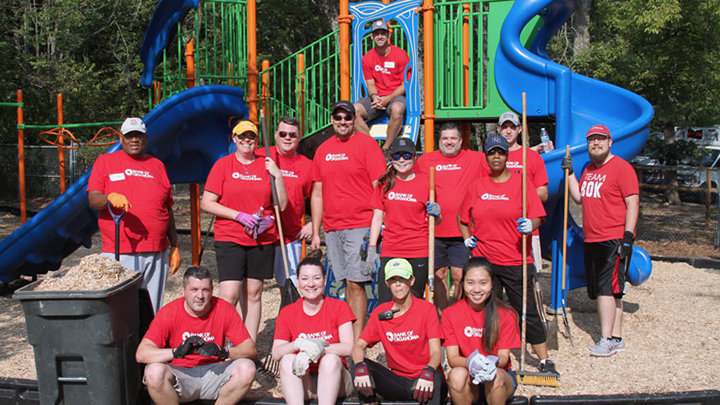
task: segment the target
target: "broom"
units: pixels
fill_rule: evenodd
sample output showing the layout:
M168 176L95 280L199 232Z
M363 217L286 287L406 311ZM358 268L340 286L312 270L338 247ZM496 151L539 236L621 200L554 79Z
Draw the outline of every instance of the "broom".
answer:
M526 320L527 310L527 285L528 281L527 272L527 235L523 233L522 238L522 254L523 292L521 334L521 355L520 370L516 373L517 383L527 385L550 386L559 387L559 379L557 375L549 372L531 372L525 371L526 338L527 330ZM527 115L527 108L526 93L522 92L523 121L522 142L522 163L523 167L522 176L522 217L526 219L527 213L527 147Z

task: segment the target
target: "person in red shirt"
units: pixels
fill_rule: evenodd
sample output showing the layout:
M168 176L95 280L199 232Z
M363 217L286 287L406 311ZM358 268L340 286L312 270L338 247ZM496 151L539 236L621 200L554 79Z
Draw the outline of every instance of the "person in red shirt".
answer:
M523 277L522 234L528 235L540 225L545 216L545 211L533 185L527 183L527 215L523 218L522 187L522 177L507 168L508 142L503 136L491 135L485 141L485 150L488 166L491 171L489 176L479 180L469 189L461 203L458 215L459 227L467 246L473 248L472 253L473 257L484 257L492 263L493 272L496 279L493 284L499 295L504 288L511 305L518 313L522 313ZM540 361L540 371L558 374L555 365L548 357L546 335L543 324L539 316L539 308L531 302L527 307L527 339ZM532 273L532 251L528 242L527 253L528 269ZM533 296L532 282L527 282L526 289L527 298Z
M170 183L163 162L144 153L148 137L145 123L139 118L127 118L122 125L120 141L123 150L99 156L93 166L87 189L89 206L98 211L98 223L102 236L102 255L114 258L117 242L119 246L119 259L123 266L131 270L142 272L143 276L141 288L147 289L155 312L162 306L168 267L174 273L180 267L181 259L172 206L173 201ZM125 211L120 224L120 241L115 241L115 223L109 211L110 205L117 215Z
M368 51L362 58L363 73L369 97L362 98L355 103L355 108L357 112L355 123L359 132L370 133L367 123L384 113L388 114L389 119L383 151L387 158L391 146L401 127L406 106L404 78L406 74L406 68L410 60L406 52L390 43L390 32L387 23L383 20L377 20L372 23L371 36L374 43L374 48Z
M461 299L444 311L442 319L443 345L446 350L448 364L452 368L448 376L450 396L454 405L468 405L479 402L483 396L488 405L503 405L512 397L517 385L515 374L511 369L510 350L520 348L521 343L516 312L504 303L493 287L493 273L490 262L480 257L474 257L467 261L463 269Z
M428 215L433 215L441 224L440 206L436 203L429 203L429 181L427 177L416 174L414 168L416 157L415 144L408 138L397 138L391 146L392 163L384 175L379 179L373 195L372 204L374 209L369 238L368 256L366 262L368 266L368 273L374 273L377 256L377 243L384 221L383 240L380 256L380 270L379 279L384 280L384 267L391 258L405 258L411 263L416 281L411 291L417 298L423 298L428 275ZM378 283L378 303L388 302L393 298L385 283Z
M139 345L136 354L137 363L146 364L143 380L154 403L174 403L198 400L215 400L217 404L237 404L249 390L256 374L255 364L249 359L257 355L255 345L236 310L226 301L212 296L213 287L211 274L206 267L188 267L183 277L182 297L169 303L159 311Z
M342 100L335 103L331 109L331 121L336 134L319 146L313 159L313 189L311 199L313 234L311 248L317 250L320 246L320 225L324 228L327 247L327 254L336 280L344 281L347 301L352 309L356 319L353 325L355 337L359 335L365 322L367 306L366 282L372 282L373 278L365 274L365 263L360 256L360 250L365 234L369 231L372 215L371 197L378 179L386 170L385 159L376 141L368 135L354 131L355 107L348 101Z
M336 403L338 398L350 396L353 392L352 379L347 367L345 359L350 354L354 340L352 324L355 318L348 304L343 301L323 295L326 280L325 269L322 263L317 258L304 258L297 267L299 290L304 298L282 309L277 317L272 352L273 358L280 363L280 377L282 392L287 405L302 405L307 399L317 399L319 405L331 405Z
M441 332L437 314L434 305L416 297L409 292L415 280L412 267L407 260L398 258L388 262L385 271L385 282L393 295L393 300L379 305L372 313L365 328L352 349L352 357L354 364L351 369L354 383L360 404L377 403L377 394L389 401L403 401L412 400L433 405L443 404L447 395L447 385L440 366L441 356ZM365 349L373 346L381 341L386 352L387 368L371 360L365 358Z
M274 177L280 211L286 208L288 200L281 171L272 159L256 154L258 135L257 127L251 121L241 121L232 127L232 139L236 148L235 152L220 159L215 163L207 178L201 202L201 209L216 216L214 231L216 257L220 284L220 296L238 308L252 338L256 340L261 316L261 297L263 289L263 280L273 278L273 266L277 234L274 222L270 176Z
M440 129L440 136L438 144L439 150L423 154L418 160L414 170L420 175L427 176L431 167L435 167L435 178L436 200L442 208L445 218L450 218L435 227L435 272L434 291L435 304L440 311L444 310L449 304L450 298L446 282L449 270L456 295L460 292L459 282L464 264L470 256L470 251L465 245L456 221L459 205L470 185L480 178L486 176L489 171L486 166L484 153L476 151L462 149L462 138L459 126L453 122L449 122L442 125Z
M591 356L607 357L626 349L622 336L623 297L625 289L626 272L630 261L633 247L634 235L639 213L639 188L637 178L633 167L621 158L612 154L610 150L613 142L609 129L603 125L593 125L586 134L590 163L583 172L580 183L573 173L572 157L566 156L562 162L561 168L569 170L569 185L570 195L577 204L582 204L584 244L584 257L588 296L592 299L597 299L597 307L601 330L601 337L596 344L589 345Z

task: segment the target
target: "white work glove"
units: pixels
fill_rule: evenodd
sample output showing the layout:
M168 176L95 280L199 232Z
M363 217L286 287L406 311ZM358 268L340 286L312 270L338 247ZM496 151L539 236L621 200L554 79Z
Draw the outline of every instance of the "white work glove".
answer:
M324 353L324 347L330 346L328 342L322 339L310 338L299 338L294 341L294 348L302 353L306 353L312 362L317 362Z
M475 236L471 236L471 237L464 240L464 245L470 249L473 249L477 247L477 240L478 240Z
M517 228L519 232L520 232L527 235L532 233L532 221L528 218L519 218L516 223L518 224Z
M495 377L497 372L496 363L499 357L495 356L485 356L480 353L478 349L475 349L466 360L466 366L468 369L469 373L473 378L473 384L479 385L478 384L493 380Z
M310 358L308 354L301 351L296 355L292 365L292 371L295 376L300 377L306 374L309 367L310 362Z

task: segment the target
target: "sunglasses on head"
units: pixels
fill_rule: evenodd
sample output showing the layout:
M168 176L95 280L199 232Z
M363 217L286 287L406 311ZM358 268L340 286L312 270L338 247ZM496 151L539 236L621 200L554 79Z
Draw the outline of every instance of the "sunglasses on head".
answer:
M351 115L346 115L336 114L334 115L333 116L334 120L339 121L353 121L354 119L355 118Z
M253 141L257 139L257 135L253 133L247 132L246 133L238 134L235 135L236 138L241 141L245 139L247 139L251 141Z
M502 156L503 156L507 155L507 151L501 148L494 148L487 152L488 155L498 154Z
M297 132L292 132L278 131L278 136L281 138L285 138L289 136L289 137L293 139L297 138Z
M407 152L398 152L391 154L392 161L393 160L400 160L401 157L406 160L411 160L414 155L413 153Z

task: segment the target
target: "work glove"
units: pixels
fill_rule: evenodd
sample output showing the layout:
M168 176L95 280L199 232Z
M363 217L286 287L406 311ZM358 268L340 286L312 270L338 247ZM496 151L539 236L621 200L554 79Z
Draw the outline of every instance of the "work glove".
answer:
M425 366L421 372L420 375L416 381L414 387L414 392L413 399L417 400L420 404L428 402L428 400L432 398L433 394L434 384L434 375L435 369L430 366Z
M369 246L365 263L365 267L361 271L364 276L369 277L374 277L379 267L379 256L377 252L377 246Z
M493 380L495 377L497 372L496 363L499 357L495 356L485 356L480 353L478 349L475 349L466 360L466 366L471 377L473 377L473 384L479 385L478 384Z
M563 170L568 170L568 174L571 175L573 174L573 164L572 157L569 155L565 155L562 160L561 163L561 167Z
M172 274L174 274L179 268L181 264L181 257L179 247L171 247L171 248L169 256L169 265L171 273Z
M432 203L428 201L427 204L427 208L426 210L427 214L431 215L437 218L440 216L441 212L441 207L436 203L432 202Z
M634 234L630 231L625 231L622 240L618 249L618 252L620 259L624 259L632 253L633 249L633 240Z
M471 236L471 237L464 240L464 245L470 249L472 249L477 247L477 240L478 240L475 236Z
M364 361L356 364L353 369L353 380L354 386L357 392L365 397L369 397L373 396L373 391L375 387L372 378L369 373L366 363Z
M271 215L267 215L269 216L264 216L259 219L257 224L256 233L258 235L262 234L265 231L275 222L274 217Z
M364 236L361 245L359 254L362 261L366 261L368 252L370 231L368 230Z
M180 344L177 348L173 349L173 358L183 358L188 355L195 353L200 347L204 346L206 342L202 338L198 336L190 336Z
M295 376L300 377L306 374L309 367L310 362L310 358L308 354L301 351L295 357L292 364L292 371Z
M114 208L121 208L128 212L132 206L125 196L118 193L112 192L107 195L107 199Z
M254 228L257 224L258 219L253 215L242 212L240 212L235 216L235 221L236 221L243 225L247 228Z
M329 346L328 342L322 339L312 338L299 338L294 341L294 349L307 354L312 362L317 362L324 353L324 348Z
M229 356L229 350L222 346L220 346L213 342L207 342L197 350L197 354L206 357L216 357L221 360L226 360Z
M519 232L527 235L532 233L532 221L528 218L519 218L516 223L518 224L517 229Z

